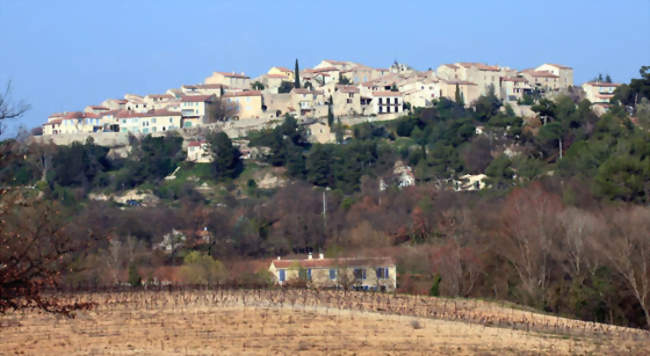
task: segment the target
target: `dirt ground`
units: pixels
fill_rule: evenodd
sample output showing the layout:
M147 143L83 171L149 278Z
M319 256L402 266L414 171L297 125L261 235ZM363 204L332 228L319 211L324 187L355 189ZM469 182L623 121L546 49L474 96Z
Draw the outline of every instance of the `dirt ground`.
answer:
M107 304L88 312L81 312L73 319L36 312L16 313L0 316L0 355L255 355L259 354L296 355L326 354L331 355L399 355L403 354L424 355L443 354L464 355L469 354L492 355L517 354L531 355L544 354L556 355L645 354L650 347L650 339L644 333L632 332L608 337L576 336L489 327L478 324L314 306L210 305L199 300L185 299L183 304L164 301L135 303L122 300Z

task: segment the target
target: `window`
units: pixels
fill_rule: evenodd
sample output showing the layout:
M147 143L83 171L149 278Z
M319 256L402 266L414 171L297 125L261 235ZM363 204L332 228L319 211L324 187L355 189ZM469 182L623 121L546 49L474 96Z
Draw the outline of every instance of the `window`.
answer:
M284 282L286 279L286 271L284 269L280 269L278 272L278 277L280 282Z
M307 270L307 280L311 281L312 279L312 270L311 268Z
M152 122L155 123L156 123L156 118L152 118Z
M329 269L329 277L331 280L335 280L336 278L336 269Z
M389 113L390 113L391 109L390 111L390 106L387 106L386 108L386 112Z
M380 113L384 112L382 110L382 106L379 106L379 113Z
M376 269L376 275L377 279L385 279L389 278L389 269L384 267L381 267Z
M169 119L169 123L172 123L173 121L174 120L170 117Z
M398 103L398 98L394 98L394 104L397 105Z
M355 268L354 271L354 278L360 280L365 280L366 278L366 270L361 268Z
M382 103L382 98L379 98L378 102L380 106Z

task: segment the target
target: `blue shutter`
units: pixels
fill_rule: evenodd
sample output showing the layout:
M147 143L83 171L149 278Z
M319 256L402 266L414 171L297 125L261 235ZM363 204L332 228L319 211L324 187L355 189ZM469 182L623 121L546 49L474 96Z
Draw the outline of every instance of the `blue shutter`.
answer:
M280 269L279 272L279 280L280 282L284 282L285 280L285 271L284 269Z
M334 269L330 269L329 272L329 276L331 280L337 279L336 278L336 270Z
M307 276L308 280L311 280L312 278L312 269L308 269L307 272Z

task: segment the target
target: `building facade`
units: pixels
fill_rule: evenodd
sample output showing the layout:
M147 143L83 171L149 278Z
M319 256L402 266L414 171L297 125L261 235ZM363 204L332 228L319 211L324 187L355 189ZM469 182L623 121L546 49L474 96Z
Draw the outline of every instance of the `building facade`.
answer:
M283 285L294 280L303 280L314 287L323 288L348 288L361 290L392 291L397 288L396 263L392 258L385 257L371 258L325 258L321 253L318 258L313 258L310 253L306 259L296 260L285 260L279 258L271 262L269 269L278 284Z

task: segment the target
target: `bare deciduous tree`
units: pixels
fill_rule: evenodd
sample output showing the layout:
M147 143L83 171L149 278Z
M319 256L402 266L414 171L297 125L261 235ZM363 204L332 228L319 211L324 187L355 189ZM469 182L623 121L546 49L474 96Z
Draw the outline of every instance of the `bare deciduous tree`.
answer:
M614 211L611 215L610 232L608 238L601 240L599 246L617 273L621 275L644 311L647 327L650 328L650 208L636 206L631 208Z
M90 304L67 303L54 297L44 294L46 289L56 287L60 281L61 273L70 265L74 252L84 248L90 239L84 242L74 239L74 234L69 233L67 226L59 215L59 207L52 203L41 202L25 197L18 191L11 192L4 190L0 194L3 198L0 202L0 313L13 309L37 308L50 312L68 314L77 309L90 308Z
M11 103L11 81L9 81L6 86L4 93L0 93L0 134L2 134L3 128L1 121L7 119L13 119L21 117L30 107L28 105L21 101L17 103Z
M544 296L551 277L552 252L554 236L560 234L557 214L562 210L562 204L559 197L544 191L539 184L533 184L529 187L515 189L507 198L502 214L500 241L497 253L503 257L512 265L520 280L522 289L532 301L540 302L544 300Z
M213 101L214 110L212 115L204 117L205 123L223 122L236 116L239 111L239 109L235 103L229 102L222 97L219 97Z

